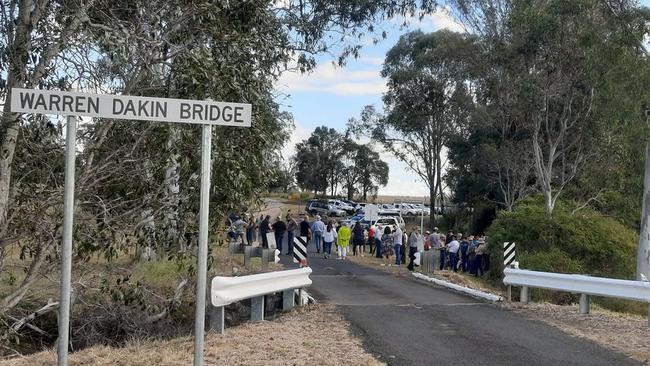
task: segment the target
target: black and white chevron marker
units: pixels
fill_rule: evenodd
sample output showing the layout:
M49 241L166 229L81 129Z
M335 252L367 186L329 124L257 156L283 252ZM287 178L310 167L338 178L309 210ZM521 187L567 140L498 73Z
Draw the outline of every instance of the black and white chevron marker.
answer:
M512 266L516 259L515 245L515 242L504 242L504 266L507 267Z
M303 266L307 266L307 237L294 237L293 254L293 259L294 263L299 263Z

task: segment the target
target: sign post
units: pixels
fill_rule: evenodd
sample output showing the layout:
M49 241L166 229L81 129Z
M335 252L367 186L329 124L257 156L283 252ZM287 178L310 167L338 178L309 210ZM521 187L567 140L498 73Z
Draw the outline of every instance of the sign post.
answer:
M198 124L203 125L201 144L201 178L199 224L199 244L197 258L197 278L195 319L194 366L203 365L206 289L207 277L209 195L210 191L212 126L251 127L251 104L131 96L14 88L11 94L11 111L18 113L33 113L67 115L66 138L64 199L64 216L62 246L62 259L58 329L59 335L57 349L58 366L67 365L69 337L69 325L72 255L72 241L74 206L74 191L76 120L75 116L99 117L104 118Z
M64 183L63 234L61 245L61 254L62 260L58 325L59 334L57 348L57 359L59 365L67 365L67 355L69 340L69 313L71 298L71 279L72 257L72 243L74 204L75 170L76 137L77 123L76 117L67 116L66 135Z
M204 124L202 130L201 165L200 206L199 219L199 243L197 259L197 281L195 311L195 324L194 357L193 362L194 366L201 366L203 362L205 318L205 311L207 276L208 238L208 227L211 167L211 149L212 127L211 125Z

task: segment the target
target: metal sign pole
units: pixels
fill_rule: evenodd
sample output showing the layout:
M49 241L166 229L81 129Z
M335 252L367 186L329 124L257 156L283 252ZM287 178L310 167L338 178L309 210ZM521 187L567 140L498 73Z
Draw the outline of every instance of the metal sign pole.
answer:
M68 362L69 326L71 287L72 247L73 220L74 208L75 164L76 137L77 121L76 117L68 116L66 130L65 172L64 195L64 206L63 233L61 245L61 259L62 263L60 289L60 302L58 322L58 334L57 357L59 366L66 366Z
M194 356L193 366L201 366L203 363L205 314L207 274L208 240L208 222L210 190L211 160L211 148L212 126L204 123L202 131L201 164L200 212L199 221L199 237L197 261L197 283L196 288Z

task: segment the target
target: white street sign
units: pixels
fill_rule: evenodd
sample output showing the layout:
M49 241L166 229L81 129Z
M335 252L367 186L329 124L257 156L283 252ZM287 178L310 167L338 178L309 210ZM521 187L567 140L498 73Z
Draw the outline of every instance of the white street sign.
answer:
M219 102L179 99L142 97L121 95L101 94L13 88L11 98L11 112L85 116L118 119L140 120L181 123L193 123L228 126L251 127L251 104Z
M364 207L364 220L373 222L378 220L379 216L379 207L373 204L369 204Z

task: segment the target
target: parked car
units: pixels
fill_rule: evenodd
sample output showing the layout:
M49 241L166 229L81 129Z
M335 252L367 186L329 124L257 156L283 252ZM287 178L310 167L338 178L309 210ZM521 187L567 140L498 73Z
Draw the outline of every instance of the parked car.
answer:
M346 215L346 212L324 201L315 201L311 202L307 209L307 212L312 215L316 215L317 214L325 216L337 216L341 217Z
M395 209L400 211L402 215L407 216L412 216L417 214L417 210L410 206L409 204L405 203L395 203L397 204L393 204L393 205Z
M397 216L389 216L387 217L379 217L379 219L374 223L377 225L381 226L382 228L386 226L390 226L391 230L395 230L398 225L401 229L404 229L405 225L404 221L401 217Z
M364 223L364 217L366 217L362 214L357 214L351 217L352 218L342 220L341 223L342 224L348 224L353 225L357 223L355 222L361 222L363 227ZM367 225L370 223L368 222L365 224Z
M415 205L420 211L421 214L423 211L425 216L430 216L430 208L426 206L423 204L417 204Z
M349 200L340 200L343 202L347 204L353 208L356 208L357 204L356 202Z
M396 209L393 205L387 204L380 204L379 207L378 212L380 216L395 216L395 215L399 216L400 214L400 210Z
M328 203L339 209L344 211L348 214L353 214L355 211L354 207L340 200L336 199L330 199L329 198Z

